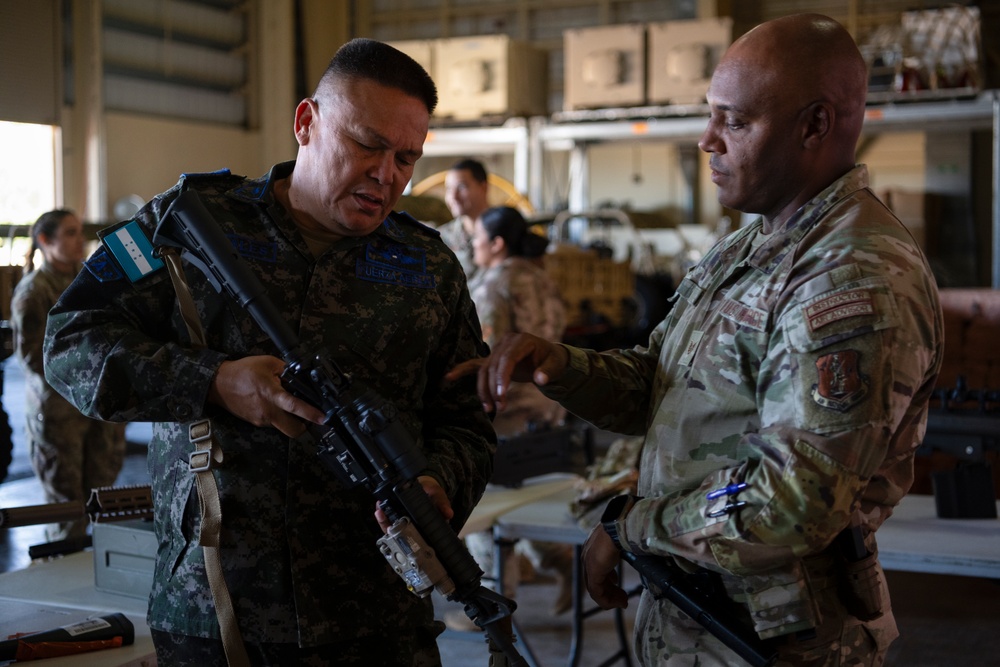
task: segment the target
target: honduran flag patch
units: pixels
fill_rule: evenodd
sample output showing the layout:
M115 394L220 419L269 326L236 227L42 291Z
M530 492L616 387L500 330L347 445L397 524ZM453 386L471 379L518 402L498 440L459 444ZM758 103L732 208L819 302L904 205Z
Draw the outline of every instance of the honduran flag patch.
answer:
M134 283L165 267L164 262L158 257L154 255L153 247L138 221L130 220L101 231L99 235L106 249L131 282Z

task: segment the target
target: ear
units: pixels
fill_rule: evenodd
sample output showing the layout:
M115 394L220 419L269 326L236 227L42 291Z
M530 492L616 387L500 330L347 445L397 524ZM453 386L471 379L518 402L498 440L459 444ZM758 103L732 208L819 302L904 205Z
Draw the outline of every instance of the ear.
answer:
M824 101L819 101L811 104L803 111L805 126L803 132L803 148L815 148L830 136L836 116L836 112L832 105Z
M495 254L507 253L509 249L507 247L505 240L502 236L496 236L491 239L490 244L491 251Z
M301 100L296 108L294 118L294 132L296 140L299 145L304 145L308 143L314 125L318 120L318 106L315 100L311 98Z

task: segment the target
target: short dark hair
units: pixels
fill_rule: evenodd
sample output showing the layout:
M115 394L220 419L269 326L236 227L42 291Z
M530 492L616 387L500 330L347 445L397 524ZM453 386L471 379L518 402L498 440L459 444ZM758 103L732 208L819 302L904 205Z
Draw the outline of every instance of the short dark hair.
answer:
M333 80L339 78L367 79L384 86L397 89L424 102L429 114L433 113L438 101L436 86L430 76L422 66L409 56L388 44L367 38L355 38L339 48L331 60L318 85L314 97L318 96L320 89Z
M548 244L547 237L531 232L527 222L517 209L506 206L496 206L488 209L481 215L479 219L490 239L498 237L503 238L510 256L519 257L538 257L543 255Z
M475 180L480 183L486 183L488 179L488 175L484 165L480 161L470 158L464 158L452 165L449 170L452 171L469 171Z

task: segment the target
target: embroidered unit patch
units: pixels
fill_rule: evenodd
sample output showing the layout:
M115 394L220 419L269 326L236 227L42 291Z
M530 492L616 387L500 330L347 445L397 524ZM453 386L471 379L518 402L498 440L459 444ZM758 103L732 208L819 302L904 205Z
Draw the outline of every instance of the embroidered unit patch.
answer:
M810 331L815 331L829 324L851 317L874 314L873 299L868 289L858 289L832 295L806 307L805 313Z
M85 267L98 281L104 283L120 280L125 276L122 272L111 258L105 248L101 246L85 263Z
M869 386L869 378L860 372L860 352L848 349L821 356L815 363L818 375L818 382L812 388L812 398L820 406L841 412L845 412L860 402L866 396Z
M365 255L357 261L356 274L359 279L375 282L427 289L436 287L436 277L426 272L426 257L423 249L398 245L380 245L368 244L365 249Z
M137 220L130 220L100 232L99 236L110 255L132 283L164 268L164 262L153 254L153 247Z

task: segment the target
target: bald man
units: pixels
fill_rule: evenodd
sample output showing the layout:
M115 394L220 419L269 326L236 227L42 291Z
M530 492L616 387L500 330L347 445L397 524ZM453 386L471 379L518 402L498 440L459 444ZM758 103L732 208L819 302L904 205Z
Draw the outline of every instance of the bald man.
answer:
M880 665L897 632L876 548L875 532L912 484L912 456L924 433L928 401L941 363L942 323L936 286L926 260L910 234L869 189L866 168L853 162L866 96L866 67L850 35L835 21L819 15L794 15L763 24L734 42L715 71L707 97L712 113L699 147L707 153L721 203L760 217L721 240L678 286L679 299L643 348L595 353L520 335L502 340L488 361L463 364L449 374L453 378L478 370L479 394L487 409L503 409L509 381L533 381L572 412L607 430L645 436L637 495L614 498L584 547L585 580L590 594L603 608L624 607L628 602L615 573L620 550L666 558L736 602L736 615L778 654L778 665ZM642 665L726 666L743 663L719 640L669 602L646 589L639 600L634 647Z

